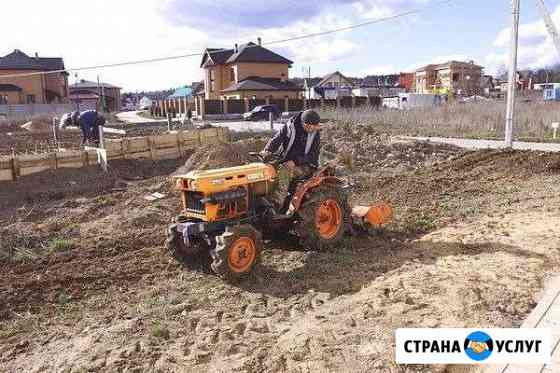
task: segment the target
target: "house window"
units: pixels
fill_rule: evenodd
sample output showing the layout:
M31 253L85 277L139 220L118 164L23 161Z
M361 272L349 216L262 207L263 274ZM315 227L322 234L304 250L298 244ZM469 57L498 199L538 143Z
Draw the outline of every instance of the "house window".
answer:
M0 95L0 105L7 105L8 103L8 96L6 95Z
M235 72L234 68L231 68L230 71L230 80L231 82L235 82Z
M29 104L34 104L35 102L35 95L27 95L26 98L26 103Z
M459 80L460 74L458 73L453 73L453 74L452 78L454 82L460 81Z
M215 77L214 70L210 70L210 92L214 92L215 90Z

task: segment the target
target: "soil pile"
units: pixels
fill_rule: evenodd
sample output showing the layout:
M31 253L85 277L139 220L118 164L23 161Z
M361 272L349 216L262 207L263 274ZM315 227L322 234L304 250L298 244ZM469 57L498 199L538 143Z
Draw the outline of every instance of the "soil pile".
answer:
M397 142L389 135L385 133L380 133L372 126L340 124L326 124L322 133L323 149L322 155L324 161L334 161L343 164L351 169L360 170L368 170L374 168L388 168L396 170L406 170L415 169L430 164L447 160L458 154L463 153L462 149L451 145L412 141L408 142Z
M254 152L261 151L266 143L263 139L248 139L231 143L224 143L208 145L199 148L187 161L183 166L176 170L175 174L183 174L193 170L205 170L228 167L240 166L252 162L256 162L255 158L249 156L249 152Z

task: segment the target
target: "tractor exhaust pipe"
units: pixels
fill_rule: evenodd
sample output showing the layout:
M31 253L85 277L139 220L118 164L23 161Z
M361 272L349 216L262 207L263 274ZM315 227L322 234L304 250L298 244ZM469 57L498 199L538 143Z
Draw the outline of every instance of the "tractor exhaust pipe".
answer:
M354 224L360 227L367 229L371 227L379 227L391 221L393 216L393 210L389 204L383 203L380 203L369 206L356 206L352 208L352 219Z

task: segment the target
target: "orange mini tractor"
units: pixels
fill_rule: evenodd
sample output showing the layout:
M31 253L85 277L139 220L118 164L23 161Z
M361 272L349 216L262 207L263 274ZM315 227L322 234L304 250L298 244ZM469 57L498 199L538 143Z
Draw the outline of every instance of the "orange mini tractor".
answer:
M344 180L334 175L334 170L328 166L318 171L310 178L300 182L285 213L279 213L277 202L273 200L272 195L277 185L277 165L275 161L265 160L257 153L250 153L254 157L258 158L258 162L236 167L191 172L174 176L177 188L181 192L184 209L168 229L166 246L172 255L186 262L195 262L201 258L208 260L213 271L223 278L234 280L248 275L258 262L263 245L262 233L272 236L291 231L295 232L304 248L323 250L337 246L347 231L357 227L361 229L384 224L392 218L392 211L389 205L382 203L372 206L358 206L350 208L347 199L349 187Z

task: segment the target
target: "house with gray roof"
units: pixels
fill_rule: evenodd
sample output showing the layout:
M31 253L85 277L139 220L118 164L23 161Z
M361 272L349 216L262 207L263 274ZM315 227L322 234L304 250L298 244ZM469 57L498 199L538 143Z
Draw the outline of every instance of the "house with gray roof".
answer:
M82 79L69 86L70 93L69 98L74 103L82 110L91 109L111 112L120 111L121 109L121 87L115 86L115 85L103 82L96 82Z
M299 98L302 91L301 87L288 80L289 69L294 62L268 49L263 47L259 37L257 44L251 42L241 45L235 45L233 49L207 48L204 52L200 66L204 71L204 99L218 99L229 98L234 99L252 98L259 99L272 98L276 99L287 98Z

